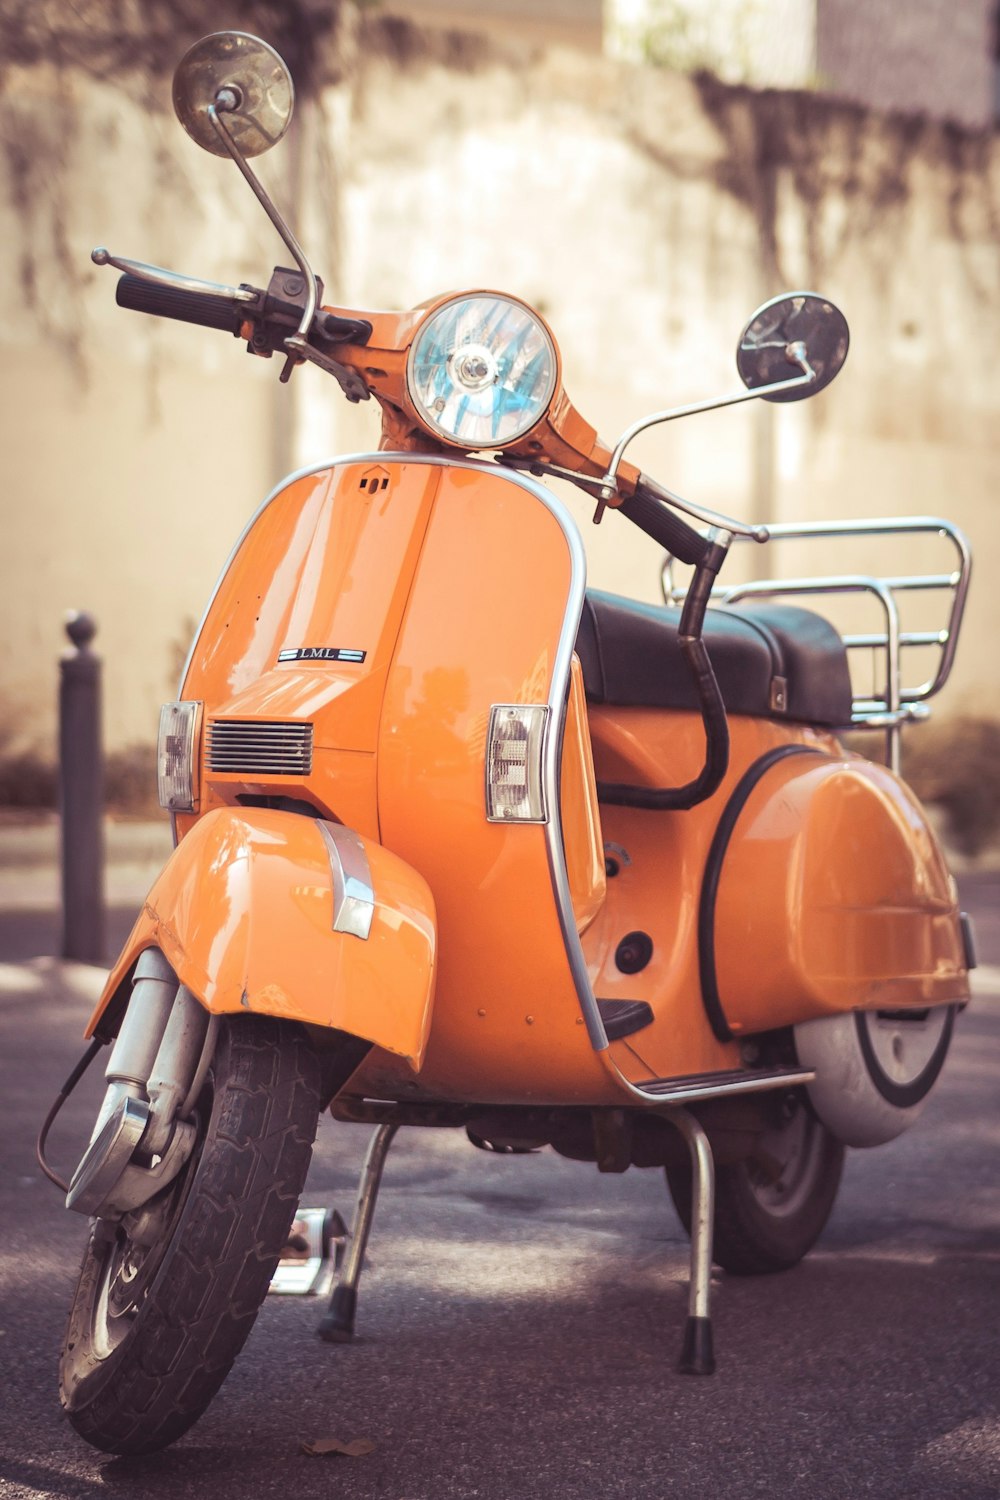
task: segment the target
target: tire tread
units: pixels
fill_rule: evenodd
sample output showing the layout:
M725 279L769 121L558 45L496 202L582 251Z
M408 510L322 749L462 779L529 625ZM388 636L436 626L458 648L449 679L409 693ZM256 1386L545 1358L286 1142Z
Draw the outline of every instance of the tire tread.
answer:
M202 1155L174 1237L131 1330L106 1364L78 1373L81 1362L87 1363L90 1321L100 1276L100 1262L89 1243L70 1317L61 1373L61 1396L70 1421L80 1435L103 1451L136 1455L157 1451L177 1439L199 1418L217 1392L249 1334L265 1296L305 1180L318 1118L320 1074L314 1054L295 1027L264 1017L240 1017L222 1028L217 1055L214 1105Z

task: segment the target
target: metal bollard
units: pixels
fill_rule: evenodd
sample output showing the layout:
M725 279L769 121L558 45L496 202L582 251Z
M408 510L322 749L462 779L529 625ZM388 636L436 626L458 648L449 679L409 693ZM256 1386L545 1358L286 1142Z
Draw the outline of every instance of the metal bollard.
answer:
M64 627L75 649L64 654L60 662L59 717L59 796L61 825L62 957L97 964L105 962L104 853L103 819L104 775L101 735L101 659L89 646L97 631L96 621L86 612L73 612Z

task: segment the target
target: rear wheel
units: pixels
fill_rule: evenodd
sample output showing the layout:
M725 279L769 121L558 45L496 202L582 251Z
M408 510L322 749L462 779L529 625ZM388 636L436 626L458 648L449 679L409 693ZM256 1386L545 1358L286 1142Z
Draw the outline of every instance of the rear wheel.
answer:
M248 1335L265 1296L305 1180L318 1118L321 1079L315 1056L297 1027L264 1016L224 1021L199 1108L200 1143L178 1179L157 1198L116 1224L94 1223L70 1315L60 1372L60 1395L72 1426L96 1448L120 1454L147 1454L169 1445L199 1418L222 1383Z
M799 1064L814 1071L816 1078L807 1086L813 1109L836 1138L849 1146L870 1147L893 1139L914 1123L942 1068L950 1046L956 1007L941 1006L927 1009L851 1013L818 1018L793 1027L795 1051Z
M733 1275L753 1275L788 1269L802 1260L825 1226L840 1186L845 1150L815 1116L800 1091L771 1100L773 1114L770 1126L758 1138L752 1156L717 1168L713 1260ZM677 1212L689 1234L691 1226L691 1173L686 1167L666 1169L668 1185Z

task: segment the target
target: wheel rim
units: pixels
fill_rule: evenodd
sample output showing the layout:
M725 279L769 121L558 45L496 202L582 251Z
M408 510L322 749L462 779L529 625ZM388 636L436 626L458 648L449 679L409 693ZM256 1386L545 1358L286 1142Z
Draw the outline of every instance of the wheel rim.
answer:
M819 1174L825 1170L825 1130L800 1097L791 1094L780 1102L777 1121L760 1138L747 1167L747 1183L754 1198L770 1217L793 1217L811 1200Z
M107 1243L91 1320L91 1347L98 1360L103 1361L111 1357L126 1339L137 1318L151 1286L170 1248L201 1155L200 1142L177 1178L152 1202L124 1216ZM141 1230L143 1242L133 1236Z
M148 1276L143 1276L144 1262L150 1258L149 1254L139 1257L135 1253L138 1249L123 1230L119 1230L108 1248L94 1311L91 1343L96 1356L100 1361L109 1358L127 1335L141 1305L142 1295L137 1282L148 1284Z

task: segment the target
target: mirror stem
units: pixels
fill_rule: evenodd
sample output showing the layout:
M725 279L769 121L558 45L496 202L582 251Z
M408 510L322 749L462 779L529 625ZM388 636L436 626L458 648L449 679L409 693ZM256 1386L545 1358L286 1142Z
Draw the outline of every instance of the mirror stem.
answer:
M306 258L294 235L240 151L221 116L238 107L239 100L233 88L222 88L214 103L208 105L207 114L220 140L248 183L267 214L282 240L294 258L306 284L306 304L297 332L284 342L309 359L307 336L316 311L317 299L316 279Z
M626 448L636 436L646 428L679 418L717 409L811 384L816 380L816 372L808 361L804 344L797 342L786 346L785 353L790 362L798 364L803 373L795 377L757 388L744 388L727 396L655 413L638 421L624 431L615 448L602 484L600 497L606 504L615 497L617 472Z

